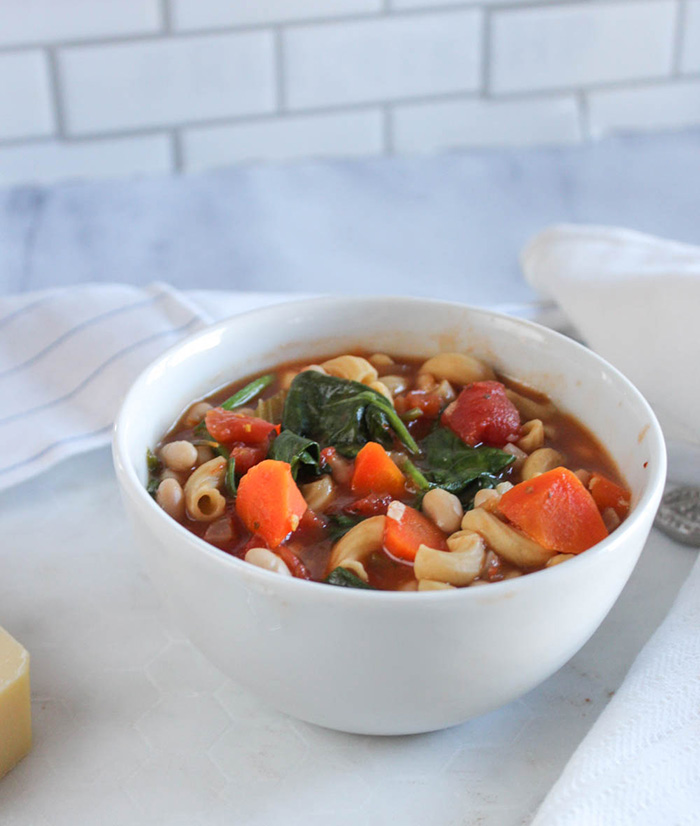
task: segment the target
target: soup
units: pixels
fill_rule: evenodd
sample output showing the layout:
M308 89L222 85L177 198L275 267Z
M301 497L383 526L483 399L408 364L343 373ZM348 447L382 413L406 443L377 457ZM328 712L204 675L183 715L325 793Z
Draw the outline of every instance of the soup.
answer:
M546 396L494 372L486 363L463 353L444 353L423 361L384 354L352 354L283 365L272 371L231 384L206 399L194 402L149 456L149 490L161 507L188 529L225 552L282 575L365 589L420 591L473 587L511 578L564 562L601 541L627 517L631 496L606 450L574 417L557 409Z

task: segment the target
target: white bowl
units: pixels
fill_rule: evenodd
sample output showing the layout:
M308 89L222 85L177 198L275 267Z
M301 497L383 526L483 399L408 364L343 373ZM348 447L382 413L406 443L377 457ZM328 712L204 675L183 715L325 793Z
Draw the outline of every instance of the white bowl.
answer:
M641 395L618 371L584 347L548 329L510 317L457 304L422 299L342 297L287 303L239 315L186 339L155 361L133 385L118 416L114 438L114 460L125 504L152 579L178 625L215 665L274 707L306 721L353 733L404 734L440 729L488 711L522 695L561 667L593 634L622 590L642 550L662 493L666 466L664 443L657 420ZM146 492L146 449L155 445L189 403L223 385L286 361L358 349L424 357L443 351L466 351L484 358L498 370L547 393L560 408L576 415L608 448L632 490L632 513L607 540L568 562L530 575L477 588L422 593L366 592L282 577L241 561L204 542L166 515Z

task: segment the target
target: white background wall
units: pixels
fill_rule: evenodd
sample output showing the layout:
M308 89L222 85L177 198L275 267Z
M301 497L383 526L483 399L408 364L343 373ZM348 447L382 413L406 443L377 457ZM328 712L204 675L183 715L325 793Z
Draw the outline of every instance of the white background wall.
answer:
M431 152L459 147L575 142L621 130L671 128L700 124L700 0L392 0L0 0L0 183L199 170L254 160Z

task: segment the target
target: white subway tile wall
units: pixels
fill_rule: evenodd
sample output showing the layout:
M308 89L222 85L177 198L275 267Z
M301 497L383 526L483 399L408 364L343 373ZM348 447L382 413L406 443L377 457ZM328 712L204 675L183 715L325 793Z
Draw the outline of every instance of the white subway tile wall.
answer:
M198 171L243 162L302 159L312 157L353 157L382 154L383 148L383 118L380 110L343 112L335 114L309 115L213 127L186 129L183 135L183 162L185 171Z
M683 20L682 43L681 66L682 70L687 73L700 72L700 0L688 0L685 12L685 19Z
M0 184L201 170L245 162L446 151L466 147L570 143L625 130L651 130L700 126L700 0L361 0L25 0L0 2Z

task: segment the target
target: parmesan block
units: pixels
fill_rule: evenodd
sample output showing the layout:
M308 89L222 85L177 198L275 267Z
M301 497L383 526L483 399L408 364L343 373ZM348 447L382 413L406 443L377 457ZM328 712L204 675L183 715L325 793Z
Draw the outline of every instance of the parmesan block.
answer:
M17 641L0 627L0 778L10 771L28 752L31 746L31 719L29 669L29 654Z

